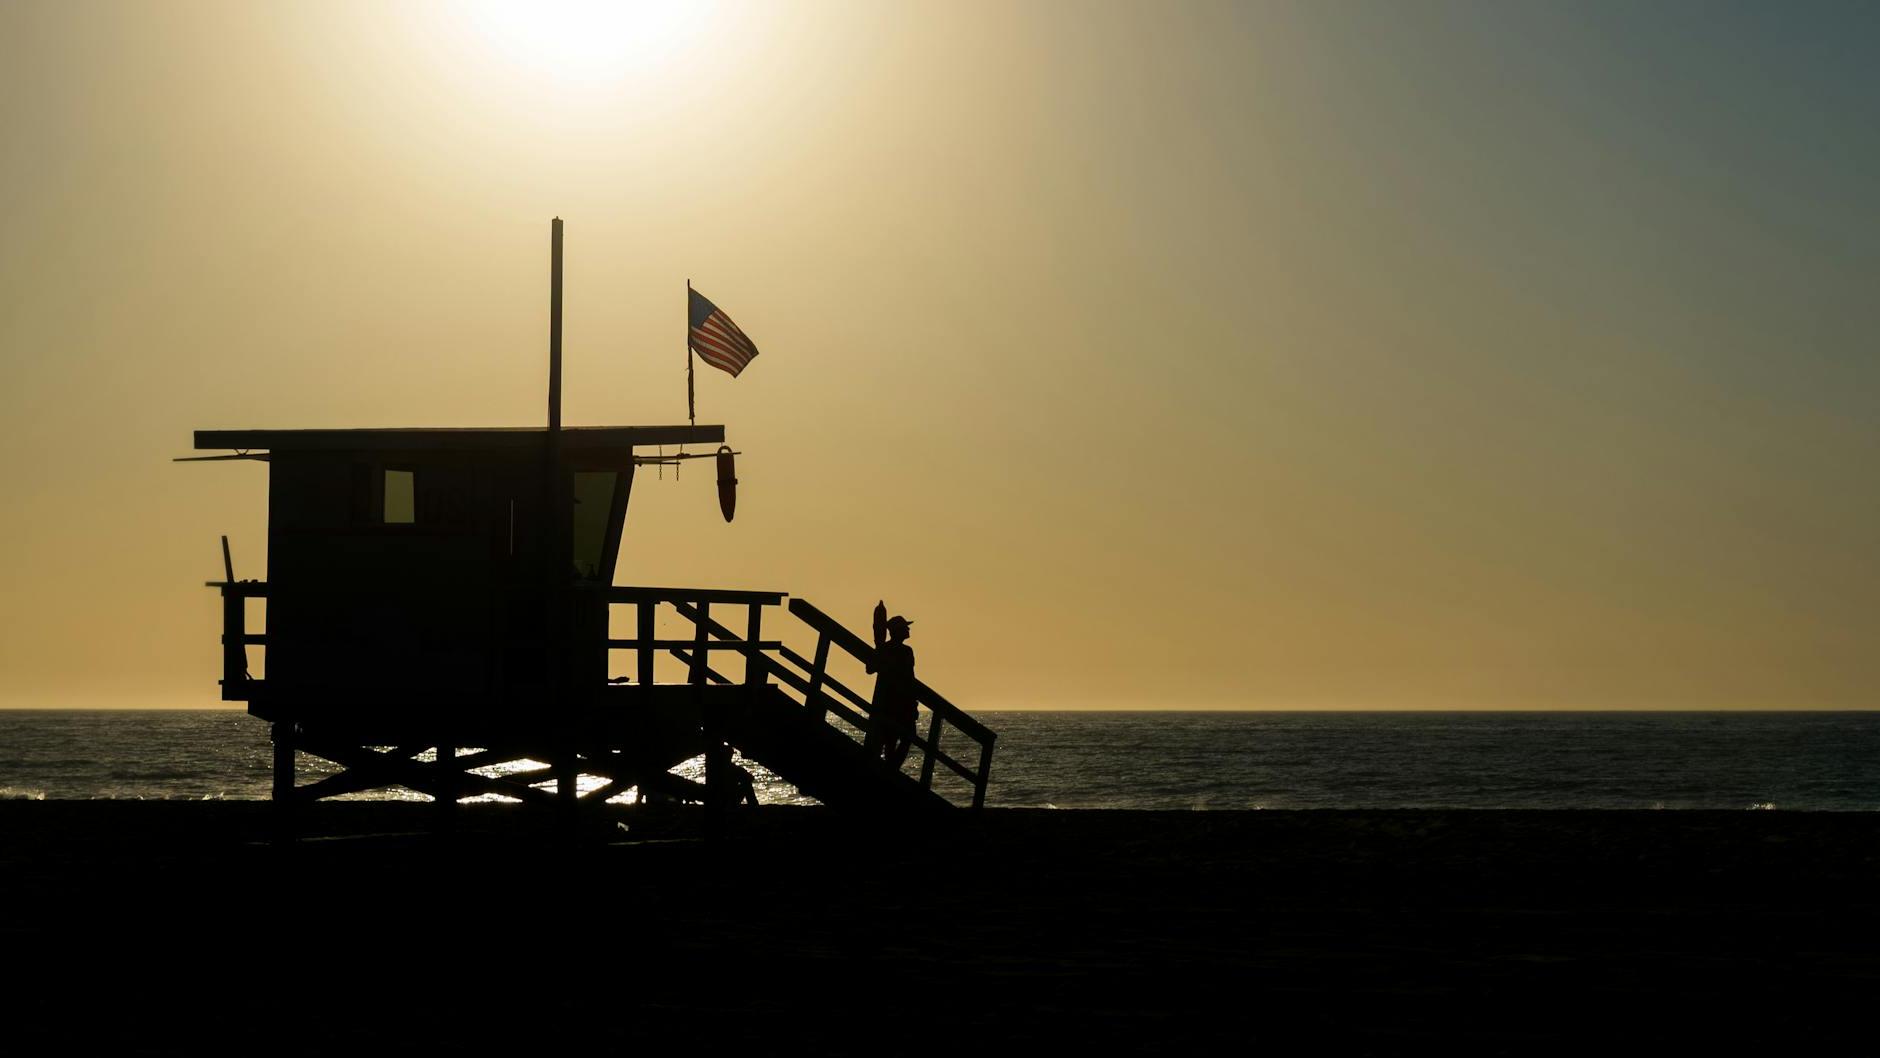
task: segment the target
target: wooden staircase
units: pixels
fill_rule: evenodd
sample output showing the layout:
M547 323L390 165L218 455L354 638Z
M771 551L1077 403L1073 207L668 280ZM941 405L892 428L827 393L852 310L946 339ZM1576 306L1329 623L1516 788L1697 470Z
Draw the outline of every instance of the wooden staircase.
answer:
M887 809L946 808L954 803L935 790L936 768L944 768L970 783L970 807L983 808L996 735L922 682L917 684L916 701L927 721L910 739L910 760L918 761L918 777L907 775L868 753L858 741L869 729L870 700L829 673L831 653L839 649L872 670L875 648L805 599L791 598L787 610L818 636L810 658L781 643L759 639L759 602L751 601L750 633L743 638L710 616L709 604L688 600L666 600L693 625L699 638L688 647L671 647L669 653L688 664L693 687L723 689L737 685L704 661L710 650L736 646L746 659L745 694L718 707L720 716L707 718L706 729L825 805ZM942 748L943 735L950 729L978 749L971 767Z
M569 662L579 678L563 707L524 707L502 702L427 701L360 688L357 693L304 697L250 676L248 648L268 646L270 636L246 629L244 600L268 598L265 582L220 583L225 615L223 698L248 702L251 713L274 724L276 800L301 801L403 785L445 802L490 793L538 804L603 801L635 787L686 800L706 799L706 789L671 770L723 742L826 805L866 811L921 811L984 806L996 734L925 684L915 683L921 721L910 741L909 774L865 750L871 702L832 671L831 661L846 655L865 673L873 668L874 646L804 599L790 598L786 610L815 641L807 655L763 634L765 612L785 602L782 593L631 587L594 588L577 591L574 628L591 630L578 638ZM296 785L295 752L310 753L340 766L342 773ZM656 632L662 606L684 619L689 638L660 638ZM631 608L637 635L615 639L606 633L616 607ZM663 655L685 663L683 682L657 681L655 660ZM633 655L635 676L608 680L609 658L622 651ZM727 654L743 663L735 680L711 663ZM742 635L717 619L734 612L745 618Z

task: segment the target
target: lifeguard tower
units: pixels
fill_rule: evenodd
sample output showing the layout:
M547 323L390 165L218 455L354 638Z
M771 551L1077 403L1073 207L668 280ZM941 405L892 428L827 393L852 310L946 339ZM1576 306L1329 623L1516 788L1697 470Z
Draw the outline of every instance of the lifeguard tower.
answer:
M400 785L446 803L489 794L535 803L598 803L630 793L722 805L729 794L731 748L827 805L875 810L983 806L996 735L922 683L916 687L922 715L909 774L863 750L870 698L831 670L837 651L872 669L873 646L807 601L777 592L612 585L638 466L672 462L667 446L715 445L726 518L736 483L722 425L562 427L560 423L560 222L556 220L552 270L550 415L546 429L198 430L194 447L269 464L267 578L239 581L225 555L225 579L210 583L224 599L222 695L273 726L275 801L282 805ZM320 756L342 770L302 785L297 778L296 753ZM265 627L248 628L248 602L265 599ZM703 756L703 783L673 770ZM684 630L661 638L660 624Z

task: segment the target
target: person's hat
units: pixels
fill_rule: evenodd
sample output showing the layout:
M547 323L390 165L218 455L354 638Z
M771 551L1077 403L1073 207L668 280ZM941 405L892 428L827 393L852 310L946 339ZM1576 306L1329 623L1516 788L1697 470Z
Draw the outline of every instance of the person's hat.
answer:
M898 626L903 629L908 629L912 623L909 619L903 616L897 615L892 617L886 622L886 626L891 629Z

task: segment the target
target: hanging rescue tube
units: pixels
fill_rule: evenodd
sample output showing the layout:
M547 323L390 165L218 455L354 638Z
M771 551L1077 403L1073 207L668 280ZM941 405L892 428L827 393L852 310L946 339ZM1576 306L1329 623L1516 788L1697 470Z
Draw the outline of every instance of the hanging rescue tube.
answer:
M735 513L737 480L735 473L733 450L728 446L721 445L716 453L717 485L720 507L726 521L731 522Z

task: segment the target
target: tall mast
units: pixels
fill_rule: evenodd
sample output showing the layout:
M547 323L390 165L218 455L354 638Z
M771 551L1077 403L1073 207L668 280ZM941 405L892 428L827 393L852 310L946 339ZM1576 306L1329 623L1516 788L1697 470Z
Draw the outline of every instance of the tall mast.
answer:
M691 286L689 276L686 283L687 291L685 312L687 324L685 341L687 368L688 425L696 425L693 368L694 355L690 345Z
M563 222L559 217L552 219L551 259L550 323L549 344L550 366L548 402L548 433L551 452L558 457L560 445L561 415L563 250Z
M562 730L555 762L559 800L571 817L576 803L575 778L574 709L568 677L568 640L571 630L572 535L570 501L566 491L561 426L563 251L563 222L559 217L552 219L551 252L549 409L546 450L543 558L548 609L545 632L548 644L545 659L551 702L562 714Z

